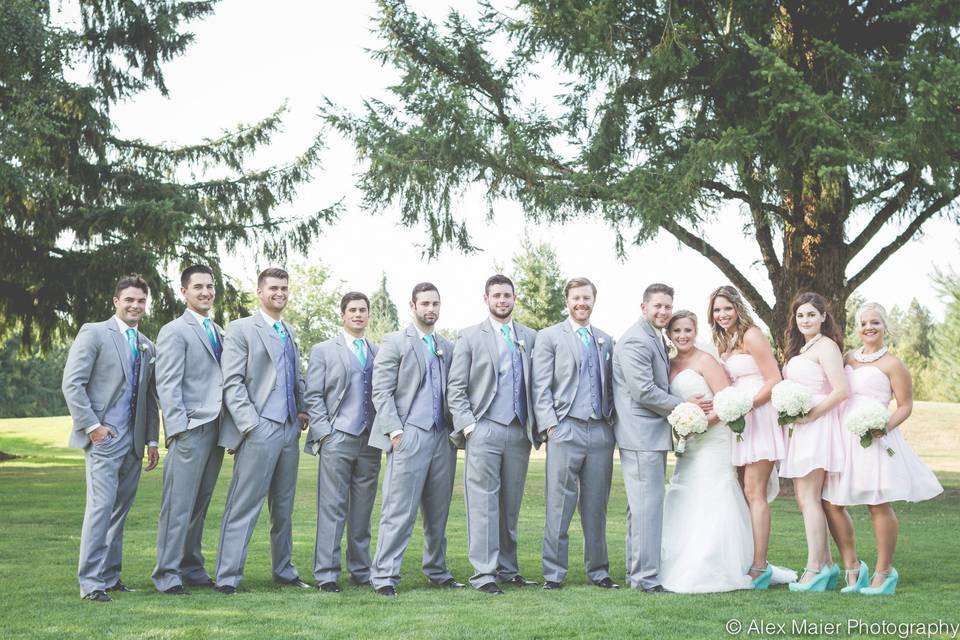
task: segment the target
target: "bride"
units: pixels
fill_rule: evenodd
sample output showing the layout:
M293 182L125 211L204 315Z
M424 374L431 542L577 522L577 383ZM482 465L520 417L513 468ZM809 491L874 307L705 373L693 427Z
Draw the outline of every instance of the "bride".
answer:
M707 416L710 426L706 433L696 435L688 441L685 453L678 460L665 497L661 567L661 582L668 591L687 593L720 592L752 588L752 580L748 574L753 558L753 537L749 510L731 460L732 432L712 412ZM700 394L708 398L731 384L718 359L696 347L697 318L691 311L677 311L667 326L668 336L677 348L677 357L670 362L671 392L681 398ZM773 583L783 583L795 578L795 573L774 567ZM771 481L778 484L775 473Z

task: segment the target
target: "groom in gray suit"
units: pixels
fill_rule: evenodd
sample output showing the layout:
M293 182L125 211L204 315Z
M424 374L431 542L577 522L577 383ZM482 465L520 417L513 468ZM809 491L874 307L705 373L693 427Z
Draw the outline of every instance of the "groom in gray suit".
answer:
M223 331L209 316L216 294L214 274L210 266L194 265L181 272L181 289L187 308L182 316L161 328L157 341L158 354L156 368L157 392L162 413L167 453L163 470L163 487L157 537L157 562L152 578L157 590L168 595L189 595L183 584L213 587L214 583L204 567L202 540L204 522L223 459L223 449L218 443L223 397L223 377L220 364L223 340Z
M446 567L446 526L452 494L456 462L456 448L450 438L451 418L446 409L447 377L454 350L453 344L433 331L441 309L439 292L433 284L426 282L414 286L410 306L415 320L403 331L384 336L373 373L372 394L376 415L369 444L387 452L387 466L383 482L381 516L371 582L377 593L386 596L396 596L402 558L411 537L418 507L422 513L425 542L422 563L423 572L435 586L462 588Z
M336 336L313 347L310 355L304 400L309 416L310 431L303 451L318 456L317 505L317 530L314 560L314 576L321 592L339 592L341 545L345 524L347 532L347 564L353 584L370 584L370 559L371 516L377 490L382 452L368 443L374 412L372 401L372 374L377 348L364 337L369 318L369 299L361 292L349 292L343 296L340 305L343 330Z
M589 323L596 297L596 287L587 278L574 278L566 283L565 298L569 314L568 319L541 331L533 355L533 389L538 424L547 440L545 501L546 505L543 551L544 589L560 589L568 569L569 526L579 497L581 522L584 538L584 561L587 578L597 587L612 589L620 587L610 579L606 535L606 516L612 478L614 437L611 425L613 411L611 357L615 342L609 335Z
M81 535L78 574L81 597L96 602L107 602L112 599L106 592L131 592L120 579L124 523L136 495L145 445L149 456L146 471L154 470L159 460L158 445L159 422L154 375L156 352L154 345L137 328L145 310L150 288L138 274L120 278L113 299L116 314L106 321L84 324L70 349L63 374L62 391L73 421L68 445L85 450L86 504Z
M463 330L458 338L448 380L448 405L452 414L454 439L459 445L465 443L466 453L464 479L467 511L469 559L476 572L469 580L476 589L490 594L503 594L496 581L519 586L537 585L518 574L517 543L517 526L528 466L531 444L536 443L530 380L530 357L537 335L535 331L511 319L516 297L513 282L499 273L486 280L484 297L490 316L478 325Z
M669 393L669 361L663 329L667 326L672 313L674 289L664 284L650 284L643 293L642 316L618 341L613 353L613 393L616 414L615 431L628 502L626 548L626 577L630 587L648 592L664 592L659 580L666 459L666 453L673 448L672 432L666 418L674 408L685 400ZM698 396L688 400L699 403L708 412L711 404Z
M243 574L249 541L264 501L269 498L273 579L278 583L307 589L311 586L301 580L292 562L292 515L299 459L299 435L307 426L308 417L303 408L299 347L292 329L281 317L288 300L288 273L283 269L269 268L259 274L257 295L261 306L252 316L231 321L225 334L222 361L225 413L221 424L220 444L236 456L221 527L216 574L217 591L229 595L234 594Z

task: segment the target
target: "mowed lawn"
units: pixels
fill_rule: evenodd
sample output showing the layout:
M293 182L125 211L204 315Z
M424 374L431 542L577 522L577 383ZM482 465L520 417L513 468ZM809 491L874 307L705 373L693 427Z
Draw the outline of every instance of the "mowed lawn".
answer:
M902 533L895 563L902 576L896 597L871 599L838 594L790 594L784 586L768 591L708 595L646 594L628 590L604 591L587 584L582 568L582 538L576 521L571 529L571 569L564 590L509 589L505 596L496 598L470 590L451 591L431 587L419 570L422 536L418 526L404 561L399 598L385 599L364 588L347 586L340 595L282 588L271 582L266 508L254 536L240 593L230 598L198 588L189 599L157 595L151 582L161 485L161 470L145 474L126 528L123 580L137 592L117 595L111 604L81 602L75 576L84 498L82 452L63 448L69 426L66 418L0 420L0 450L22 457L0 464L0 638L410 638L580 638L726 638L725 623L733 618L742 622L745 636L751 620L773 625L764 636L773 637L782 623L788 636L805 624L839 623L842 629L832 634L807 625L806 635L847 635L847 619L893 624L944 622L960 624L960 405L921 403L906 428L909 440L937 472L946 489L944 495L925 503L896 505ZM541 454L531 461L520 527L521 572L540 581L540 551L544 515L544 464ZM295 512L294 559L304 579L312 583L312 556L315 526L315 458L303 454ZM770 557L777 564L800 569L806 559L802 522L793 498L782 495L773 505L773 534ZM469 577L461 464L448 525L448 561L455 576L463 582ZM616 467L608 519L608 538L613 578L624 581L625 497L620 469ZM231 470L226 463L210 512L206 534L208 569L213 570L217 532ZM872 565L874 546L866 507L853 509L861 555Z

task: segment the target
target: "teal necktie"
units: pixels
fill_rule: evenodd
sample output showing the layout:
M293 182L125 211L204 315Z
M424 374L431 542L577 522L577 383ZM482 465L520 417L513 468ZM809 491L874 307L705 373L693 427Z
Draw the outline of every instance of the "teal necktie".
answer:
M586 348L590 348L591 344L590 334L587 328L584 327L577 330L577 332L583 344Z
M360 363L362 368L366 366L367 357L365 345L365 341L362 339L354 339L353 341L357 357Z
M501 325L501 334L506 342L509 350L512 353L515 349L515 345L511 334L509 325Z
M434 336L431 334L425 334L423 339L427 344L429 348L432 355L437 356Z
M218 343L214 329L213 331L212 321L208 318L203 320L203 324L212 346L216 349Z
M287 334L284 329L281 321L276 321L273 326L278 335L283 343L286 344L287 340Z
M136 329L132 328L128 328L126 332L128 344L132 354L133 358L136 359L139 357L139 353L137 345L137 333Z

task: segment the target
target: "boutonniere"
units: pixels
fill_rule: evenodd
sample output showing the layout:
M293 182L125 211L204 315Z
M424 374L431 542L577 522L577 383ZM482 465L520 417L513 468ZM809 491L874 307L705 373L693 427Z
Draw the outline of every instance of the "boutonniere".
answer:
M146 353L148 350L147 344L141 342L137 344L137 346L138 350L142 353Z
M602 349L605 343L605 340L602 336L597 338L597 342L600 348Z
M440 358L442 358L444 354L443 349L441 348L437 348L435 352L437 357Z
M526 347L524 339L520 339L516 342L521 352L524 352Z
M672 360L676 358L678 354L678 350L676 346L673 342L668 339L667 342L667 351L668 359Z

